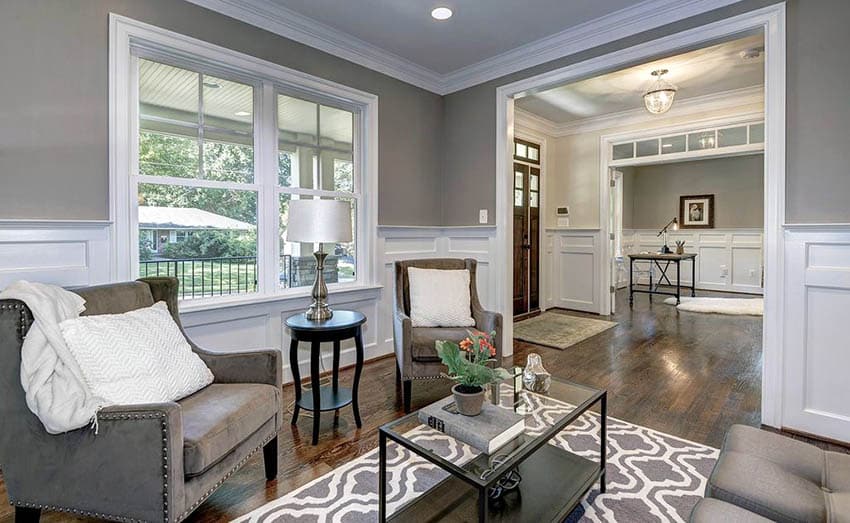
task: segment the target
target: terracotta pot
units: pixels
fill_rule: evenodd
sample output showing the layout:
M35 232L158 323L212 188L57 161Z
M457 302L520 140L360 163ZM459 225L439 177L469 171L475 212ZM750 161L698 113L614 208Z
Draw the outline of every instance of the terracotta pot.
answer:
M452 391L457 409L460 414L468 416L477 416L481 411L484 399L484 388L478 387L478 392L462 392L457 389L462 385L458 384L453 386Z

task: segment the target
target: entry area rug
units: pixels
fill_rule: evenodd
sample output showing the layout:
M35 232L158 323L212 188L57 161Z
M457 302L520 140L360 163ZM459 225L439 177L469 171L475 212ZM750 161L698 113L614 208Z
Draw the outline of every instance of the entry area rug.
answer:
M618 323L597 319L580 317L551 312L545 312L537 316L520 321L514 325L514 338L524 341L557 349L563 350L593 336L616 326Z
M717 449L608 417L607 493L601 494L595 485L583 501L567 518L566 522L686 522L694 505L703 495L708 477L718 456ZM236 520L240 523L308 523L356 523L377 521L377 499L378 449L374 450L334 470L298 489ZM447 472L391 442L387 446L387 497L389 515L445 478ZM599 459L599 416L589 412L549 442L591 459ZM478 453L474 449L423 425L407 433L419 443L458 463L472 459ZM551 407L538 410L540 418L552 415Z
M676 307L681 311L730 315L742 315L763 316L764 302L763 298L732 298L710 297L681 297L681 303ZM676 305L676 298L668 298L663 301L669 305Z

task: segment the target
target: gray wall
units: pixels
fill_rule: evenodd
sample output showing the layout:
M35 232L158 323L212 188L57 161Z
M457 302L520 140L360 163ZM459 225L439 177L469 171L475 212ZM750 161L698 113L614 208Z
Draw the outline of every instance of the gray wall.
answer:
M188 3L172 0L0 0L0 115L0 218L108 219L108 13L114 12L379 95L380 156L379 217L380 224L440 224L440 183L443 101L441 97L362 67Z
M787 15L788 28L787 81L787 223L850 222L850 205L845 204L850 191L850 175L847 171L846 151L848 139L846 129L850 127L850 105L846 101L846 86L850 81L847 52L850 47L850 33L846 26L850 16L850 3L845 0L789 1ZM445 100L446 151L443 173L443 222L447 225L476 224L479 207L489 209L490 223L495 223L495 90L498 86L625 48L660 37L775 3L777 0L744 0L737 4L661 28L630 37L448 95Z
M624 228L643 229L659 229L679 213L679 197L685 195L715 194L715 228L763 228L763 180L764 160L763 154L635 167L628 173L624 172Z

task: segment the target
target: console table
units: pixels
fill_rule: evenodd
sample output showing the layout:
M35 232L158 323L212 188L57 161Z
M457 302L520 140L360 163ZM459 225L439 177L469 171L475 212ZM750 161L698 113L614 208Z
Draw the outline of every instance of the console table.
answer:
M316 445L318 441L321 411L337 411L343 407L351 403L357 428L362 427L358 402L358 391L364 356L362 337L362 326L366 321L366 316L357 311L335 310L331 319L320 321L308 320L304 313L291 316L285 322L291 333L291 340L289 357L291 371L293 376L296 399L291 424L296 425L300 409L311 411L313 416L312 444ZM340 344L342 340L354 338L356 350L356 362L354 379L351 389L339 387L339 374ZM310 342L311 382L311 395L302 395L300 373L298 363L298 345L300 341ZM322 342L333 342L332 386L320 386L320 350Z
M682 285L680 277L681 269L680 265L682 261L691 260L692 272L691 286L684 286L691 289L691 297L695 296L695 265L696 253L671 254L651 253L640 253L638 254L629 254L629 303L633 305L635 293L646 293L650 295L650 301L653 294L675 296L679 305ZM633 281L634 261L649 261L651 267L654 263L662 273L657 282L653 285L652 272L649 276L649 284L647 289L636 289ZM676 265L676 292L659 291L659 287L666 281L666 285L674 286L667 273L671 263Z

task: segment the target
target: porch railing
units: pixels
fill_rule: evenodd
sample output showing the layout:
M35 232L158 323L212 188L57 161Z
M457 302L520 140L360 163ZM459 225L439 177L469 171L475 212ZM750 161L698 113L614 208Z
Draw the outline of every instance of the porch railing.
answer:
M234 257L181 259L165 259L140 262L139 277L168 276L177 277L180 282L179 291L181 299L257 292L257 258L252 256Z

